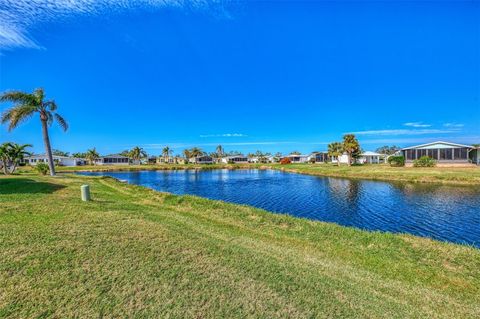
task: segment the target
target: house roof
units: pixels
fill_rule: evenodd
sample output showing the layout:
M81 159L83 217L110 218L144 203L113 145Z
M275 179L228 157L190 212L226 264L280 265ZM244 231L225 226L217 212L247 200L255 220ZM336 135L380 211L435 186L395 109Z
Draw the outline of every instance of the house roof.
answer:
M308 157L311 155L299 154L290 154L285 157Z
M382 154L370 151L366 151L361 154L359 155L364 156L382 156L385 154Z
M403 150L410 149L421 148L431 146L437 144L442 144L451 146L455 147L459 147L474 148L470 145L467 145L454 143L442 141L437 141L433 142L424 144L417 145L404 148L401 149Z
M100 158L130 158L119 154L109 154L111 155L100 156Z
M52 155L53 158L56 159L72 159L85 160L82 158L67 156ZM45 154L34 154L36 155L26 156L25 155L24 159L43 158L47 158L47 155Z

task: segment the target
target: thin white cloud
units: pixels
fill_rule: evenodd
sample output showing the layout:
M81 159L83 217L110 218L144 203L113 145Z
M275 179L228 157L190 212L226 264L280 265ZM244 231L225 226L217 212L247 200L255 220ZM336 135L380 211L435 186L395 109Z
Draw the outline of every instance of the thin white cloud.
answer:
M0 0L0 50L5 49L12 49L20 47L31 48L41 48L41 45L30 35L30 30L41 22L58 21L62 19L67 19L76 15L97 15L97 16L130 10L143 8L154 9L169 7L183 8L189 10L200 10L204 9L216 15L221 15L228 16L223 5L227 1L223 0L114 0Z
M456 123L444 123L443 126L449 128L460 128L464 127L464 124Z
M431 125L429 124L425 124L422 122L408 122L403 124L405 126L417 128L422 128L431 127Z
M368 130L364 131L350 132L350 134L361 135L379 135L386 136L390 135L391 136L396 135L394 136L401 135L420 135L437 134L454 133L458 133L458 130L448 129L386 129L384 130Z
M238 133L226 133L222 134L208 134L200 135L201 138L220 137L246 137L249 135Z

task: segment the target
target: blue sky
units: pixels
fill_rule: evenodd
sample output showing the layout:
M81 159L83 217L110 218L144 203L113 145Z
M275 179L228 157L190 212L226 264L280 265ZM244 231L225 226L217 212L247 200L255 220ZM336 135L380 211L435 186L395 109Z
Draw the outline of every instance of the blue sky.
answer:
M88 1L38 0L35 5L26 0L0 0L0 91L15 89L30 91L41 86L59 104L59 111L71 124L66 134L54 125L51 130L53 147L72 152L95 147L102 153L113 153L138 145L154 155L160 153L163 146L168 145L178 153L187 147L198 146L210 152L220 143L228 150L285 152L296 150L303 152L326 149L327 143L340 139L344 133L355 131L365 151L387 144L408 145L440 139L464 143L480 143L480 7L478 1L393 1L389 2L337 1L295 2L164 1L148 0L132 2L117 0ZM34 118L9 134L4 127L0 128L0 140L34 144L34 152L43 152L39 119Z

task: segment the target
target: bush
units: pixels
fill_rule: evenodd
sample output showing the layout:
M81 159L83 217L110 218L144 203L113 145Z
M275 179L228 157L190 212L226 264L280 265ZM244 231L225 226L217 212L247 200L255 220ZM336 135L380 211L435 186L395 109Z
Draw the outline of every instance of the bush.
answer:
M38 163L35 167L36 171L42 175L46 175L49 170L49 166L45 163Z
M405 164L405 158L402 156L390 156L387 161L391 165L389 166L396 167L403 167Z
M286 164L290 164L291 162L291 160L290 159L286 157L287 158L283 158L280 160L280 164L284 165Z
M414 160L413 165L415 167L434 167L436 164L435 160L428 156L423 156L418 159L419 160Z

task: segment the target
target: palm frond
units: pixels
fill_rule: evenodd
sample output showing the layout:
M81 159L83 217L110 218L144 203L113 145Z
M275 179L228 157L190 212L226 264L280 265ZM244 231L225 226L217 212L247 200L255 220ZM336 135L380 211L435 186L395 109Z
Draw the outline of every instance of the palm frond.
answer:
M36 110L35 106L29 105L21 105L12 108L6 111L2 114L1 121L3 123L9 123L8 130L10 131L14 129L21 123L32 117Z
M57 110L57 105L54 100L51 100L44 102L43 105L45 108L46 110L47 108L52 112Z
M0 96L0 102L11 102L21 104L29 104L33 105L38 104L36 101L35 96L31 94L20 91L9 91L2 93Z
M58 113L54 113L54 116L56 120L65 132L66 131L68 130L68 124L64 118L60 115Z
M33 93L33 94L35 97L38 104L42 104L45 95L44 90L43 88L37 88Z

